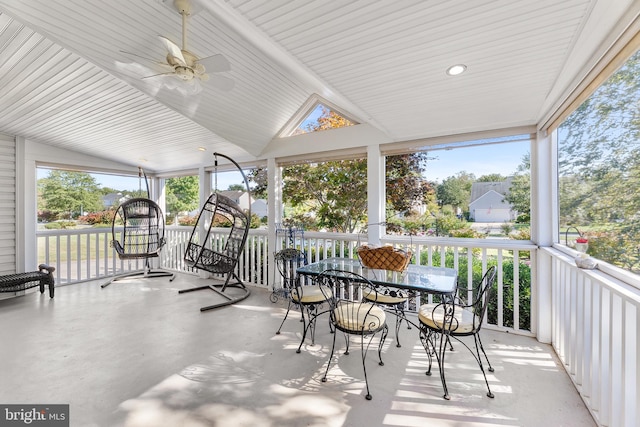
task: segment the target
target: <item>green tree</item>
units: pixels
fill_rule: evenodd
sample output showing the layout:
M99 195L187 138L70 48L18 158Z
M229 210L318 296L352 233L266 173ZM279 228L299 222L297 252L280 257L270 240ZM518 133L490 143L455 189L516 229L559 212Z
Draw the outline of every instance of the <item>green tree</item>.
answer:
M167 211L173 215L176 220L180 213L192 211L198 208L199 198L199 184L197 176L186 176L166 179L166 199Z
M360 160L343 160L320 163L311 165L301 164L287 167L283 173L283 198L294 206L303 205L308 209L315 211L318 227L341 232L352 232L366 220L367 206L367 178L366 161Z
M487 174L480 177L476 179L476 182L502 182L506 180L506 177L498 173L493 173L491 174Z
M260 199L267 199L268 197L267 187L268 183L268 176L266 168L256 168L249 171L247 175L249 182L255 185L250 189L251 193L255 198Z
M40 207L56 214L57 216L71 219L75 216L81 215L85 212L94 212L102 210L103 208L100 190L94 177L87 173L74 171L56 170L52 170L46 178L41 178L38 183L40 194Z
M470 202L472 184L475 180L475 174L462 171L453 176L450 176L437 186L437 198L441 206L449 205L455 208L460 208L464 211L468 211L468 206Z
M531 203L530 167L530 154L528 153L523 156L522 162L518 167L517 171L511 182L509 193L505 196L505 200L512 205L513 209L517 211L522 221L529 222L530 217Z
M287 167L283 172L283 199L295 209L302 207L304 212L313 211L317 222L317 227L344 232L353 232L366 226L367 214L367 163L365 159L353 160L333 161L315 164L301 164ZM434 191L432 185L426 181L422 175L426 153L417 153L408 155L387 157L386 180L387 208L392 213L409 213L414 206L426 203L434 198Z
M386 156L386 203L388 208L398 213L411 213L413 208L423 205L435 200L435 190L433 184L427 181L423 175L426 169L429 158L426 152L416 152L418 153L390 156Z
M589 253L599 258L632 271L640 271L640 254L637 243L640 238L640 226L637 220L640 205L640 52L637 52L615 73L604 83L577 109L572 113L558 129L558 153L560 216L561 230L570 226L578 226L582 231L588 230L589 244Z

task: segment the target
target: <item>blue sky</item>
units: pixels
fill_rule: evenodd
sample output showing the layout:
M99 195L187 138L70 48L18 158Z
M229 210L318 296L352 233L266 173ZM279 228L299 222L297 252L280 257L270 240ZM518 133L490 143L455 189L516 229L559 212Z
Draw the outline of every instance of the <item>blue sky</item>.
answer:
M448 150L439 150L430 152L430 156L437 159L428 162L426 174L427 180L441 182L448 177L454 176L459 172L463 171L475 174L476 177L493 173L498 173L505 176L513 175L521 163L524 155L530 152L530 146L528 142L516 142L512 143L494 144Z
M524 155L530 151L529 142L518 142L516 143L494 144L481 146L460 148L449 150L438 150L430 152L430 156L435 159L428 162L426 176L427 180L439 182L462 171L473 173L478 177L496 172L506 176L513 174L521 163ZM96 179L101 187L109 187L121 190L139 190L139 177L122 177L104 174L92 174ZM225 190L232 184L244 184L242 177L238 172L219 172L218 177L218 189ZM38 169L38 179L47 176L47 170ZM141 189L145 189L144 181L141 181Z

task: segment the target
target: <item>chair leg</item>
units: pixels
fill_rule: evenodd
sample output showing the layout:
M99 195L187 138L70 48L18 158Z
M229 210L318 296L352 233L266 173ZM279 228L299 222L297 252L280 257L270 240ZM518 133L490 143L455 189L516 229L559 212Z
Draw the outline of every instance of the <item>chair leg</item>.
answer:
M441 332L439 335L439 348L436 354L436 358L438 362L440 374L441 381L443 386L444 393L443 398L450 401L450 397L448 393L448 388L446 383L444 362L445 364L445 356L447 344L450 340L449 336Z
M291 308L291 299L289 299L287 310L283 320L282 321L276 333L276 335L279 335L281 333L281 329L285 322L287 318Z
M324 376L323 376L321 380L322 382L326 382L327 380L327 376L330 365L334 354L336 337L337 333L333 333L333 340L332 347L329 359L328 360L327 365Z
M307 333L309 328L311 324L311 322L307 323L304 312L304 307L301 306L301 312L303 324L303 333L301 341L297 350L296 349L296 353L300 353L301 352L301 348L306 338Z
M371 396L368 383L368 379L366 369L366 365L365 361L367 352L364 345L364 339L365 335L363 333L361 336L360 334L361 340L361 356L365 381L367 395L366 393L365 398L367 400L372 400L372 396ZM369 344L375 335L374 333L373 335L369 340ZM368 349L368 344L367 347Z
M410 330L411 326L410 322L406 318L403 306L404 303L402 303L394 306L394 314L396 318L395 330L396 338L396 347L400 348L401 346L399 339L399 333L401 325L403 320L407 323L407 329Z
M423 326L421 326L419 334L420 339L428 358L428 370L424 373L428 376L431 376L431 371L433 359L435 348L432 341L432 331Z
M396 347L400 348L401 346L399 339L399 334L400 328L402 321L401 314L401 310L398 306L394 306L394 310L396 318L395 328L396 342Z
M481 348L482 352L484 355L488 365L488 369L490 372L494 372L494 369L491 364L486 353L484 348L479 334L477 336L478 341L480 345L480 350Z
M366 356L368 352L370 346L372 342L376 335L376 333L372 333L368 340L366 347L364 343L365 338L365 334L360 335L361 339L361 357L362 361L366 387L367 393L364 397L368 400L372 400L372 396L369 389L367 372L366 367ZM384 363L382 359L382 350L385 341L388 334L388 327L385 325L381 332L380 341L379 339L378 349L379 365L384 367Z
M318 316L317 306L306 305L301 305L301 309L303 325L303 335L299 346L296 353L300 353L302 345L304 342L310 330L312 341L312 345L315 345L315 334L316 320ZM305 311L307 315L305 318Z
M433 330L421 324L420 329L420 339L427 354L428 358L428 368L425 374L429 376L433 375L431 371L432 367L433 357L435 357L439 368L441 381L443 386L444 393L443 397L447 400L450 400L444 369L444 358L448 342L450 346L450 337L447 335Z
M349 355L349 350L350 338L348 334L344 333L343 335L345 339L345 343L346 347L344 354L347 355Z
M309 328L311 333L311 341L312 346L315 345L315 340L316 320L318 316L317 307L318 306L312 305L307 307L307 315L310 326Z
M382 331L381 338L378 347L379 365L384 367L384 363L382 359L382 350L384 343L386 340L388 333L388 327L385 325L384 329Z
M476 351L476 355L475 356L484 378L488 391L487 396L494 399L494 396L490 389L490 388L483 365L480 353L479 348L482 348L482 352L484 353L486 359L486 354L483 348L478 334L474 334L474 339ZM490 367L490 371L492 372L494 368ZM488 363L488 358L487 361Z

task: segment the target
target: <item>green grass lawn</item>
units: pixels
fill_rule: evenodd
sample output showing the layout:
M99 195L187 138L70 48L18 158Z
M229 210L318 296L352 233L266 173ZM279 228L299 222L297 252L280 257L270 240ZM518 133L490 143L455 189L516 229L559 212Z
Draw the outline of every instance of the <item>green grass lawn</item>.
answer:
M107 255L111 255L112 248L110 244L111 238L110 232L107 234L84 234L68 236L49 236L48 248L49 260L50 264L56 261L62 262L101 258L105 258L105 249ZM38 260L45 260L47 255L47 237L41 236L37 239Z

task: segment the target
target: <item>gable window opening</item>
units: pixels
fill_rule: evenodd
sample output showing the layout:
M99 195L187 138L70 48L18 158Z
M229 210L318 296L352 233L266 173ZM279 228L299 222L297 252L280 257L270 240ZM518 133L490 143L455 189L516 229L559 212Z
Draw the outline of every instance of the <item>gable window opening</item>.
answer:
M318 103L315 107L295 129L291 135L298 135L320 131L324 130L340 128L354 125L355 123L345 117L336 111L320 103Z
M358 125L359 121L354 118L354 116L330 102L313 93L307 100L289 120L279 133L280 138L303 135L326 130L348 127Z

